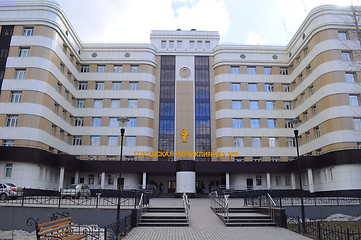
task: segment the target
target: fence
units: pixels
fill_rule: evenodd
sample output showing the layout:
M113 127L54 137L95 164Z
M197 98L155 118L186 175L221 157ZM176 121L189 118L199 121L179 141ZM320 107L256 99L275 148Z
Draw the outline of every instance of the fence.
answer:
M217 191L216 191L209 193L210 202L210 206L214 212L222 216L225 222L228 223L229 217L229 209L228 196L226 195L218 195Z
M344 228L336 226L328 226L326 222L311 220L306 221L305 224L306 229L306 233L301 233L301 224L302 222L299 217L295 218L288 218L287 228L292 231L309 236L314 237L319 240L360 240L361 236L360 227L356 231L349 228Z
M131 219L131 215L129 215L120 220L119 218L119 221L112 223L105 227L104 234L104 240L108 240L121 239L121 237L126 235L132 228Z

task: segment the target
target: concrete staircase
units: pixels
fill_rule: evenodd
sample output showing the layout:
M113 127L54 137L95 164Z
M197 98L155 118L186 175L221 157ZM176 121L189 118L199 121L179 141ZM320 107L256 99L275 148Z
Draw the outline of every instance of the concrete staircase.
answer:
M217 214L219 218L223 221L226 226L231 227L259 227L272 226L276 226L276 225L273 221L270 215L268 215L266 209L262 208L245 208L241 207L243 208L229 208L228 219L227 217L222 215L223 214Z
M140 227L188 227L189 225L187 217L185 213L184 208L180 207L150 207L146 209L145 208L138 225Z

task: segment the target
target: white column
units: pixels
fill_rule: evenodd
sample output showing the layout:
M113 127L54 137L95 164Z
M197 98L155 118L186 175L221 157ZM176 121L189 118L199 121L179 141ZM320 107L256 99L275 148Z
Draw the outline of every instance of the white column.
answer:
M178 171L180 172L176 172L176 193L184 193L182 192L189 193L196 193L195 185L195 181L196 177L195 176L195 172L191 171Z
M226 189L230 189L230 174L228 173L226 173Z
M308 172L308 176L309 188L310 193L314 193L314 189L313 178L313 174L312 169L308 169L307 174Z
M266 175L266 179L267 189L271 189L271 177L270 173L267 173Z
M59 179L59 190L63 188L64 182L64 175L65 171L64 167L62 167L60 168Z
M102 172L101 175L101 189L104 189L105 187L105 172Z
M74 183L77 184L79 183L79 173L77 170L75 173L75 179Z
M296 189L296 175L293 171L291 174L291 185L292 189Z
M146 189L147 185L146 183L147 181L146 182L147 173L145 172L143 172L142 183L142 189Z

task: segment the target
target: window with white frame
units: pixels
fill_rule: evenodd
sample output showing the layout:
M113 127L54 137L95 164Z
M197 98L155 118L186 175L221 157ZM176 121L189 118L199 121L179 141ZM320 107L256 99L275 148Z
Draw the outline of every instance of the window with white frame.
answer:
M361 130L361 118L354 118L353 121L354 125L354 129L357 130Z
M182 47L182 40L177 40L177 49L183 48Z
M292 110L292 102L290 101L284 101L283 104L284 110Z
M76 104L76 108L85 108L86 102L86 100L84 99L77 99Z
M307 122L309 118L308 117L308 112L307 111L303 113L304 115L305 122L306 120Z
M274 137L269 137L269 147L279 147L279 139Z
M202 41L198 40L197 43L197 49L202 49L203 47L202 48L203 44Z
M277 175L275 177L275 182L276 186L282 185L281 184L281 176Z
M127 123L127 127L136 127L137 125L137 118L128 118L129 121Z
M129 90L138 90L138 84L139 86L138 82L129 82Z
M95 127L100 127L102 123L102 118L100 117L94 117L92 120L92 126Z
M138 108L138 100L134 99L129 99L128 102L128 108Z
M255 83L248 83L248 91L255 92L257 91L257 84Z
M306 136L307 142L310 142L311 140L311 136L310 132L306 132Z
M15 146L15 140L4 140L3 142L3 146L8 147Z
M231 83L231 91L240 91L240 83Z
M298 99L297 97L294 101L295 105L295 107L298 107L299 105Z
M260 175L256 175L256 184L257 186L261 186L262 184L262 176Z
M271 156L271 160L270 158L271 162L280 162L280 157L276 156Z
M302 92L301 95L302 101L303 103L306 99L306 97L305 92Z
M55 134L55 130L56 126L54 124L53 126L52 124L50 133L53 137Z
M294 128L294 123L292 121L294 120L290 119L285 119L285 128Z
M23 32L23 36L33 36L34 31L34 27L25 27Z
M8 115L7 118L7 127L17 127L18 121L19 116L17 115Z
M286 175L285 178L285 185L287 186L291 186L291 177L288 175Z
M314 86L312 84L309 88L311 96L312 95L314 94Z
M315 137L318 138L320 137L320 131L319 126L316 126L315 129Z
M231 72L230 70L231 74L239 74L240 72L239 66L231 66L230 68Z
M277 128L277 119L269 119L267 120L268 122L268 128Z
M169 40L169 47L170 49L174 49L174 40Z
M249 101L249 109L256 110L258 109L258 101Z
M18 79L25 79L25 77L26 69L17 69L15 72L15 77L13 78Z
M88 83L86 82L79 82L78 86L78 90L87 90L87 87Z
M296 147L296 143L295 138L287 138L287 147Z
M58 110L58 104L56 103L54 103L53 110L53 112L57 114Z
M62 130L60 130L59 135L59 139L62 140L63 139L63 135L64 131Z
M307 45L304 49L306 57L309 53L309 49Z
M81 65L80 72L83 73L88 73L89 71L89 65Z
M21 101L22 96L22 92L20 91L13 91L11 94L10 102L15 103L20 103Z
M104 82L96 82L95 85L95 90L104 90Z
M252 137L251 140L252 143L252 147L258 147L256 148L261 147L261 138L259 137Z
M346 82L349 83L355 83L355 74L353 73L346 72Z
M262 157L252 157L252 161L255 162L261 162L262 161Z
M57 85L56 89L59 94L61 90L61 84L59 83L57 83Z
M68 97L68 93L69 93L66 89L64 92L64 98L67 99Z
M294 70L294 65L292 64L290 68L291 68L291 72L295 71Z
M189 43L189 48L191 49L195 49L195 41L194 40L190 40Z
M108 139L108 146L118 146L118 136L109 136Z
M247 67L247 74L256 74L256 67Z
M250 124L251 128L260 128L260 119L250 119Z
M103 100L101 99L94 99L93 107L96 108L103 108Z
M280 70L280 74L283 75L288 75L288 68L286 67L281 67Z
M312 70L311 66L307 66L307 72L309 76L312 72ZM303 76L303 75L302 74L302 76Z
M118 118L112 118L112 116L109 120L109 127L119 127L119 123Z
M232 100L232 109L242 109L242 101L238 100Z
M233 128L242 128L243 127L243 123L242 119L233 119Z
M339 31L338 34L338 38L341 40L348 40L347 32L345 31Z
M126 146L136 146L136 137L134 136L126 136Z
M350 103L351 106L359 106L359 99L358 95L349 95Z
M121 73L123 70L123 66L121 65L114 65L113 70L114 73Z
M210 47L210 41L205 41L205 47L206 49L210 49L211 45Z
M112 85L112 90L121 90L121 82L113 82Z
M74 126L83 126L84 124L84 117L76 117L74 122Z
M346 52L342 51L342 60L349 61L351 61L351 53L350 52Z
M111 99L110 107L113 108L120 108L120 99Z
M139 71L139 65L131 65L130 68L130 72L133 73L138 73Z
M28 57L30 52L30 47L21 47L19 53L19 57Z
M234 147L244 147L244 138L242 137L234 137Z
M299 65L301 62L301 57L299 55L297 58L297 64Z
M269 110L275 110L276 108L275 101L266 101L266 109Z
M361 142L357 142L357 149L361 149Z
M317 114L317 108L315 104L312 108L313 110L313 115L316 116Z
M168 42L165 40L161 40L161 48L166 48L166 43Z
M304 79L303 74L301 74L299 75L300 81L301 82L303 82ZM294 81L294 86L296 84ZM295 86L294 87L295 89Z
M100 144L100 136L91 136L90 141L90 145L93 146L99 146Z
M105 73L106 71L106 66L104 65L98 65L97 68L97 72L101 73Z
M264 67L264 75L271 75L272 73L272 67Z
M282 84L282 92L290 92L290 85L288 84Z
M6 163L5 168L5 177L8 178L12 177L13 167L14 166L13 163Z
M265 84L265 91L268 92L273 92L274 90L274 84Z

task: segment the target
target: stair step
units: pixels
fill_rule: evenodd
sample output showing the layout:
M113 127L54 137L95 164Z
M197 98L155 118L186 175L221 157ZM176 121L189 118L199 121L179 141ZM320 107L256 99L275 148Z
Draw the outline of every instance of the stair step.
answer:
M190 225L187 223L171 223L167 222L169 223L138 223L138 226L141 227L187 227Z
M186 218L185 214L184 216L164 216L158 215L160 216L142 216L141 219L160 219L169 220L182 219L186 219Z
M225 223L227 227L262 227L271 226L275 226L277 225L273 222L266 222L262 223L254 222L250 222L248 223Z
M187 219L186 218L184 219L171 219L173 220L165 219L141 219L140 223L187 223Z
M184 212L184 208L147 208L147 210L145 211L150 212L173 212L171 213L176 212Z

